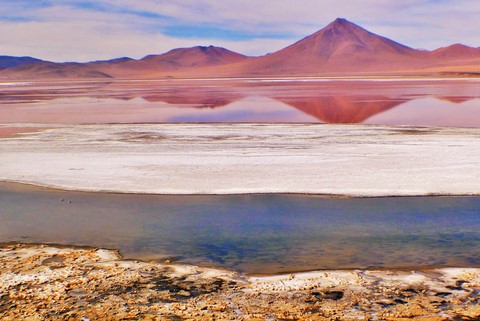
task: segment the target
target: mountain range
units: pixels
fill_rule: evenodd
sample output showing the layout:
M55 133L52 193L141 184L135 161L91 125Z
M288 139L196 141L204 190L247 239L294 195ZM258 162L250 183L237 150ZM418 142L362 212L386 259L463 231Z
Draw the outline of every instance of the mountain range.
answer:
M30 79L81 78L85 79L112 78L126 79L131 78L151 79L156 78L199 78L222 77L250 77L356 75L425 75L480 76L480 48L469 47L461 44L456 44L431 51L414 49L373 33L343 18L338 18L322 29L281 50L259 57L248 57L224 48L211 46L205 47L179 48L160 55L150 55L137 60L126 57L109 60L84 63L56 63L29 57L20 57L0 56L0 79Z

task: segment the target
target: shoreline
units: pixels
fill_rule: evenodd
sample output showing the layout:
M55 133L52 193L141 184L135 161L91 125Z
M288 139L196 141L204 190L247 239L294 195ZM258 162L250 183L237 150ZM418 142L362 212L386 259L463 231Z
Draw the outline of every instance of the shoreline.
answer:
M339 80L350 81L455 81L470 80L474 81L480 79L480 75L475 72L463 71L446 71L442 72L434 71L412 71L414 72L374 73L340 74L300 75L285 75L256 77L252 76L226 77L172 77L142 78L70 78L66 79L46 78L26 78L16 79L0 78L0 86L17 86L34 85L38 83L77 83L108 82L171 82L194 81L293 81L335 81Z
M444 198L467 197L479 197L480 193L470 194L403 194L381 195L377 196L373 195L364 195L332 194L327 194L287 192L268 192L222 193L215 194L209 193L176 194L150 193L130 191L102 190L80 189L73 188L69 189L61 187L46 185L41 184L41 183L5 180L0 178L0 184L8 187L11 186L19 186L19 188L27 188L51 191L54 192L69 192L90 193L94 193L112 195L118 195L161 196L177 196L181 197L196 196L226 196L230 195L235 196L249 195L254 196L275 195L315 197L330 199L352 199L395 198L408 198L435 197Z
M266 276L249 276L231 271L171 263L144 262L123 259L114 251L105 249L61 247L46 245L0 245L0 317L4 320L16 320L20 318L48 318L54 320L102 319L119 320L129 318L151 320L168 320L191 319L200 320L221 319L250 320L341 320L376 319L399 320L411 319L432 320L469 320L480 317L480 308L478 296L480 289L480 268L449 268L408 271L386 270L328 270Z
M426 272L435 270L458 269L469 269L480 270L480 265L462 266L447 265L431 266L386 266L354 267L348 268L318 268L302 270L287 270L280 272L246 272L237 270L232 268L198 263L188 263L173 259L167 256L162 256L162 258L144 259L137 257L125 257L120 249L116 248L99 247L91 245L82 245L68 244L53 242L39 242L17 241L9 241L5 242L0 242L0 249L15 247L38 248L42 248L46 247L53 248L57 248L62 250L99 251L106 251L112 253L117 256L118 260L128 262L137 262L146 264L175 265L202 269L217 270L223 272L236 274L248 278L264 278L285 277L291 275L298 275L319 274L332 271L353 272L357 271L374 272L397 272L401 273L414 271L419 272Z

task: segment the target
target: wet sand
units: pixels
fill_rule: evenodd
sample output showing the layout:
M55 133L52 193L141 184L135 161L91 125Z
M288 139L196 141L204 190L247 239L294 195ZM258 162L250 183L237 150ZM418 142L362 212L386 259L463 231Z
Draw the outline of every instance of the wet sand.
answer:
M33 184L69 190L164 194L237 194L260 193L300 193L336 196L368 197L375 196L464 195L480 195L480 165L480 129L392 126L276 124L143 124L139 125L70 125L15 137L0 139L0 180Z
M472 320L480 317L479 293L480 287L480 269L437 269L418 271L361 270L323 271L272 276L249 276L227 271L175 264L170 262L143 262L122 260L117 252L109 250L20 244L0 247L0 319L5 320L123 320L131 319L154 320L379 320Z

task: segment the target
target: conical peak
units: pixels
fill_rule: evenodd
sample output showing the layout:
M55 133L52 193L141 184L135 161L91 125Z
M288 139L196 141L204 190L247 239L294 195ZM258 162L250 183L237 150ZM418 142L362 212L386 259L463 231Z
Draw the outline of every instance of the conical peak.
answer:
M341 25L344 24L351 23L351 22L344 18L339 17L335 19L331 24L337 25Z
M333 29L338 30L347 30L349 31L358 29L360 30L364 30L364 29L357 25L344 18L336 18L336 19L325 27L324 30L329 30Z
M312 39L319 44L322 44L317 48L325 53L330 52L339 46L341 46L347 42L351 43L355 43L360 46L364 46L366 41L368 41L372 34L368 31L353 23L343 18L337 18L325 27L305 39Z

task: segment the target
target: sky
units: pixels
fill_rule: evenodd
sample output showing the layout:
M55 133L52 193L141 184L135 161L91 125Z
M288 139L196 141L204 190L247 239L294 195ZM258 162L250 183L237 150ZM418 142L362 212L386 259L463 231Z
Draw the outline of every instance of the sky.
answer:
M31 56L52 61L86 61L108 59L127 56L137 59L149 54L160 54L174 48L207 45L220 46L247 55L263 55L280 49L322 28L338 17L343 17L373 32L412 47L431 50L455 43L461 43L476 47L480 47L480 0L0 0L0 55Z

